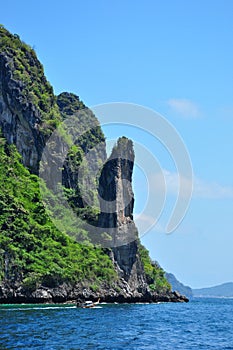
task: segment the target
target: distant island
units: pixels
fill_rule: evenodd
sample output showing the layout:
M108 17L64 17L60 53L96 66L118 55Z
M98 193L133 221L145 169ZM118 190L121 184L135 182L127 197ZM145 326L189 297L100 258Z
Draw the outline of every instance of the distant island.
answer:
M227 282L229 283L224 283L220 285L215 286L206 288L194 289L192 289L193 295L195 297L218 297L233 298L233 282Z
M205 288L193 289L190 287L185 285L178 280L177 279L174 274L165 272L165 275L172 288L172 291L177 291L181 294L183 294L187 296L187 297L191 299L194 297L200 297L198 298L205 297L210 297L229 298L233 298L233 282L223 283L223 284Z

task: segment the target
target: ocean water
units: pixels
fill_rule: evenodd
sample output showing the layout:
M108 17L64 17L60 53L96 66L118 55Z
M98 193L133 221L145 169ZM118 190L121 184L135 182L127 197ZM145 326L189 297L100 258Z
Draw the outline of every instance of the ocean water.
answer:
M233 299L196 299L186 304L174 303L148 304L123 304L101 305L97 308L91 309L79 309L74 306L54 305L0 305L0 350L18 349L81 350L87 349L100 350L156 350L183 349L187 350L198 349L233 349Z

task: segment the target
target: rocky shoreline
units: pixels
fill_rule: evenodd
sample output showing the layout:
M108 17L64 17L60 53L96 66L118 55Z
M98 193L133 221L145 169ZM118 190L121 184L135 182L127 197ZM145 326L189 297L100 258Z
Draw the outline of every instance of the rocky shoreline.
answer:
M87 300L92 300L94 301L100 298L101 302L112 303L147 303L170 302L189 302L188 298L175 291L175 292L156 293L148 290L141 293L132 293L125 288L118 291L114 288L109 286L108 288L101 287L98 291L94 291L89 287L82 286L78 285L74 286L65 283L59 286L52 288L51 287L39 286L36 290L32 291L24 290L22 286L13 287L6 283L0 286L0 304L18 304L23 303L28 304L33 303L58 303L83 302Z

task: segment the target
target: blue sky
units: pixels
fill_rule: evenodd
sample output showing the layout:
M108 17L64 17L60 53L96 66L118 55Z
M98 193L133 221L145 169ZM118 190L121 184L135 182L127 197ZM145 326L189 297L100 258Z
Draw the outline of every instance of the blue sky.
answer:
M165 172L168 182L168 196L161 220L156 227L142 239L149 249L152 258L158 260L166 270L173 273L184 283L194 287L204 287L233 280L233 164L232 160L233 138L233 2L229 0L184 1L180 0L173 1L149 0L142 1L122 0L112 2L105 0L93 1L43 1L35 3L28 0L16 1L12 0L1 5L1 23L12 32L19 34L22 39L34 47L45 68L46 74L56 93L71 91L77 94L89 106L112 102L129 102L151 108L165 117L176 129L182 137L191 157L194 174L194 188L193 197L188 212L179 228L169 236L164 233L164 228L175 199L173 191L176 175L174 168L160 143L153 144L148 137L141 140L156 156ZM145 177L137 170L135 177L136 212L141 209L145 200ZM123 134L136 138L135 132L120 127L104 128L108 138L115 138Z

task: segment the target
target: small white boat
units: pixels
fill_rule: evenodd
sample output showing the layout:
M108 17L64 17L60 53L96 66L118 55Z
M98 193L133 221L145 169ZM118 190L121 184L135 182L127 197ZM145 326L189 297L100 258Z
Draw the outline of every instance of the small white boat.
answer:
M98 305L100 301L100 300L99 298L97 302L89 301L87 301L80 307L85 308L92 308Z

